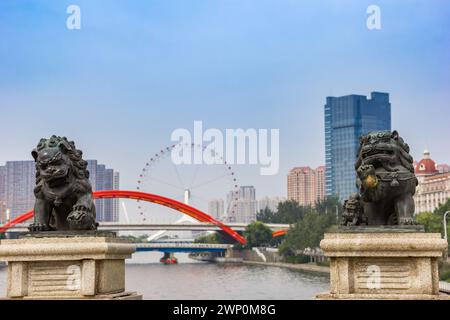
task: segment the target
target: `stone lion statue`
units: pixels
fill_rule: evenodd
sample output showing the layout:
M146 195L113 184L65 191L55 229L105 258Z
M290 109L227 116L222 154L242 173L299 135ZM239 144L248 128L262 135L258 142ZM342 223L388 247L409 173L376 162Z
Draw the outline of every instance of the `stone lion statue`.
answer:
M413 196L415 192L418 181L414 174L413 159L409 153L409 147L399 135L397 131L380 131L373 132L361 137L358 158L355 164L355 168L357 173L356 184L359 189L361 205L360 211L367 217L367 221L369 225L407 225L416 224L413 215L415 210Z
M364 213L364 210L361 201L360 194L352 194L348 199L344 201L342 219L342 224L348 226L363 225L367 225L368 221L367 217Z
M36 198L34 210L34 223L29 226L29 230L33 232L46 231L87 230L97 230L95 207L92 196L92 188L89 180L89 172L87 168L87 162L82 159L82 150L77 150L73 141L69 141L64 137L53 136L49 139L41 139L37 147L31 152L36 164L36 184L34 192Z

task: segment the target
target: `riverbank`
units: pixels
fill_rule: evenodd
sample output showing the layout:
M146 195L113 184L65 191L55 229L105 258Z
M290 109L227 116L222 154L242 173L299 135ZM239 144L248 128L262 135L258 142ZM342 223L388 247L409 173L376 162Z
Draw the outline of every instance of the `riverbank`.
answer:
M282 256L279 254L277 249L271 248L262 248L243 249L239 250L233 250L232 255L233 257L237 257L242 259L242 263L246 264L278 267L282 268L286 268L296 270L308 271L321 273L325 274L329 274L330 270L328 266L320 266L315 263L292 263L284 262Z
M329 274L330 270L329 267L319 266L315 264L310 263L300 264L285 263L279 262L265 262L253 261L245 260L241 263L252 265L258 265L269 266L285 268L305 271L309 271L322 273Z

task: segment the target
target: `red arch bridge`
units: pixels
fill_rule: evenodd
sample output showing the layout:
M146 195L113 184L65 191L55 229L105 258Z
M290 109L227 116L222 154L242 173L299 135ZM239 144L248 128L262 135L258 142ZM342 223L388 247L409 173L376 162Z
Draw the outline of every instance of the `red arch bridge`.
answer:
M246 224L240 224L226 225L207 214L197 209L176 200L153 194L135 191L107 190L103 191L97 191L93 193L93 198L98 199L119 198L145 201L161 205L183 213L199 221L199 224L191 225L145 225L141 224L137 225L127 225L100 223L100 230L113 230L117 231L124 230L184 230L188 229L195 230L220 230L224 232L240 243L245 244L245 238L237 232L245 229ZM34 210L22 214L0 227L0 234L9 231L21 231L26 228L20 224L34 217ZM279 225L274 224L268 225L273 231L272 236L276 237L284 235L289 227L288 225Z

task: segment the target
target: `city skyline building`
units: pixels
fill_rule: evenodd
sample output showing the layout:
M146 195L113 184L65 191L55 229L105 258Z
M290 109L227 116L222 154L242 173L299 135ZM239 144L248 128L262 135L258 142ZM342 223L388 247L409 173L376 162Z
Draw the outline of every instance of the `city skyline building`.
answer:
M227 196L227 216L226 218L227 222L235 222L250 223L256 221L257 207L256 194L256 190L254 186L240 186L237 196L234 191L229 192Z
M6 218L6 166L0 166L0 224L1 224L5 223L7 219Z
M35 200L34 191L36 177L35 162L26 160L24 161L8 161L2 170L4 173L4 192L3 190L5 206L5 221L8 218L13 219L21 214L33 209ZM9 217L6 217L6 212L9 212Z
M213 199L208 202L208 214L214 218L220 220L222 220L223 215L225 214L224 207L224 200L222 199Z
M436 170L437 169L439 173L445 173L450 172L450 165L443 163L445 164L440 164L436 166Z
M286 200L286 198L282 197L270 197L266 196L258 200L258 205L257 210L258 212L267 208L273 212L276 212L278 209L278 204Z
M440 172L437 168L435 161L431 159L429 150L424 150L423 157L419 162L415 163L415 173L418 180L418 185L414 196L415 208L415 212L416 214L424 212L432 212L437 209L440 205L445 203L450 197L450 172Z
M287 183L288 199L296 201L299 205L306 206L308 205L315 206L316 201L325 199L325 167L323 166L313 169L308 166L296 167L290 170L287 179Z
M111 220L117 222L121 221L120 220L120 204L119 199L112 199L113 210L112 211L112 216ZM120 173L116 171L113 171L113 189L116 190L120 190Z
M338 196L341 201L349 197L350 194L357 192L355 184L356 173L354 167L359 147L359 140L361 135L364 135L372 131L387 130L391 130L391 105L389 101L389 94L380 92L371 92L370 99L363 95L358 95L354 94L338 97L327 97L324 109L325 135L325 149L326 177L325 181L326 189L326 195L331 195Z
M88 166L88 170L90 173L89 179L92 185L93 191L108 190L118 190L120 187L120 175L112 169L107 168L104 164L99 164L97 160L87 160ZM120 209L118 199L96 199L95 201L97 221L106 222L118 222Z

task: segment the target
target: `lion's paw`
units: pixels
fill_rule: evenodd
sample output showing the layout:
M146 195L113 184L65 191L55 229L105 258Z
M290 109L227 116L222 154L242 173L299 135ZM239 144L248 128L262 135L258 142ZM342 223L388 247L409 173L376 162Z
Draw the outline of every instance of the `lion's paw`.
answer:
M91 225L95 224L95 220L90 210L83 206L75 206L70 214L68 215L67 220L72 230L79 230L94 229Z
M53 228L46 224L36 223L32 223L28 228L30 232L37 232L48 231L52 231L53 229Z
M419 223L413 218L407 217L409 218L400 218L399 221L399 225L416 225Z

